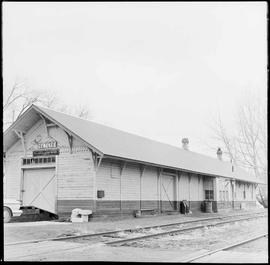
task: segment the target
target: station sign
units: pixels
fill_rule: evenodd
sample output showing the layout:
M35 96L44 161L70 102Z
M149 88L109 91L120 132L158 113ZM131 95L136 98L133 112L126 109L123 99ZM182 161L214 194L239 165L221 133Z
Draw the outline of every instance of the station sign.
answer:
M47 141L49 142L40 143L39 142L37 146L38 148L39 149L46 149L57 148L57 142L55 141Z
M34 158L36 156L48 156L55 155L59 155L59 149L45 149L41 150L35 150L34 149L33 154Z

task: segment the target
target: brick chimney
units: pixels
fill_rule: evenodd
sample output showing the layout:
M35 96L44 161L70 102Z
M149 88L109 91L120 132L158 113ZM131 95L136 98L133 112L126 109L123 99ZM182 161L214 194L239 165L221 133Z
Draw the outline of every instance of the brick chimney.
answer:
M217 157L221 162L222 160L222 151L220 147L219 147L217 151Z
M189 142L188 138L182 138L182 145L183 149L188 150L189 150Z

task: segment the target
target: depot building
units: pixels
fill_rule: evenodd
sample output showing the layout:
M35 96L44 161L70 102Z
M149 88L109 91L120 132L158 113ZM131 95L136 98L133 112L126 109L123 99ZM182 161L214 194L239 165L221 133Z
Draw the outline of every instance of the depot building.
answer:
M93 210L93 216L108 215L132 214L137 210L155 209L159 212L179 211L181 201L186 200L192 211L201 211L201 205L205 200L212 201L212 208L215 212L227 209L237 209L255 207L257 181L245 171L221 159L221 149L218 153L219 158L213 158L193 152L188 149L188 141L184 138L182 148L173 146L155 141L89 121L45 108L32 105L4 132L4 197L8 199L16 199L21 201L22 208L31 206L56 215L60 217L69 216L74 208Z

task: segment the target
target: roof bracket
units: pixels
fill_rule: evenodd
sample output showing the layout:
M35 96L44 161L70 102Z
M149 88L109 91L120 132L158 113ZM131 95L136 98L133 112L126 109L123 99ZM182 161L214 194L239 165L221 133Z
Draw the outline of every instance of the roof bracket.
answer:
M94 164L95 170L97 171L102 161L103 157L103 155L101 155L95 152L90 148L88 146L89 151L91 152Z
M43 122L45 126L47 137L49 137L49 134L48 125L46 121L46 120L43 115L39 114L39 115L43 121Z
M101 163L103 156L104 155L98 155L97 158L97 162L96 171L97 171Z
M16 134L21 140L22 145L24 153L24 156L26 156L26 152L25 143L24 135L25 133L24 132L13 129L13 130Z
M127 162L125 161L121 163L120 170L120 176L122 176L123 170L126 168Z
M180 181L182 173L181 175L181 171L178 171L177 175L178 175L179 180L177 181Z
M192 174L188 173L187 172L188 176L189 184L191 181L191 175Z
M65 131L65 132L67 135L68 140L70 149L70 154L72 154L73 148L73 136L69 134L69 133Z
M140 175L142 176L145 170L146 166L145 165L141 165L140 168Z

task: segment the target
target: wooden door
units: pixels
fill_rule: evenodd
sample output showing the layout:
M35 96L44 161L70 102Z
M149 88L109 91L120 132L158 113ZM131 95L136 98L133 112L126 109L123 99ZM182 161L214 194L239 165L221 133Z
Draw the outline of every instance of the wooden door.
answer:
M23 179L23 206L33 206L38 208L52 213L56 213L56 183L55 168L45 168L41 169L25 169Z
M161 209L162 211L166 211L175 210L175 186L174 188L175 182L175 177L170 175L162 175L161 186Z

